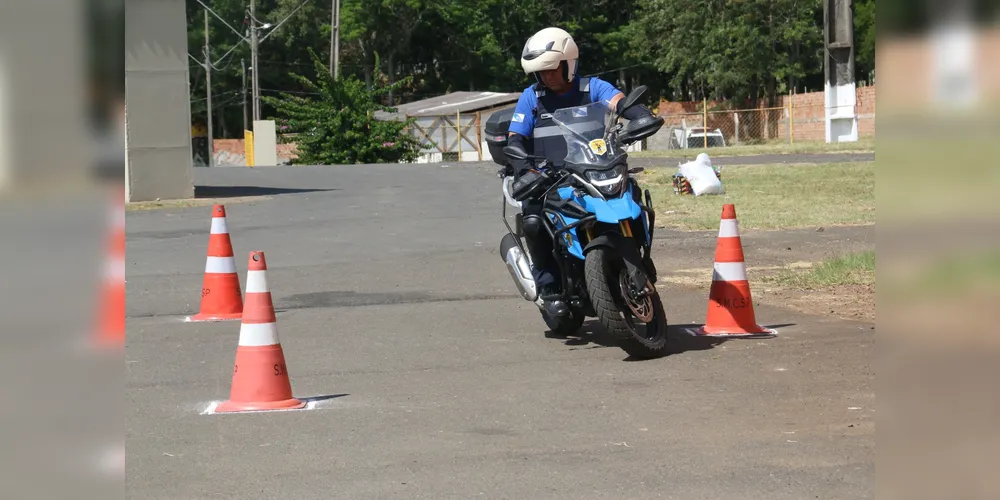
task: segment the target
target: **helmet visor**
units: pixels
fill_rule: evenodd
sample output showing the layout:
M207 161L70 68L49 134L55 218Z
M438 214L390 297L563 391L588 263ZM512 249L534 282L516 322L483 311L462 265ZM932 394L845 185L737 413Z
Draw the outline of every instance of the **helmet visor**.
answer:
M554 41L550 41L543 49L537 49L528 51L526 46L522 54L522 59L527 60L534 60L542 55L547 52L558 52L551 49L554 47Z

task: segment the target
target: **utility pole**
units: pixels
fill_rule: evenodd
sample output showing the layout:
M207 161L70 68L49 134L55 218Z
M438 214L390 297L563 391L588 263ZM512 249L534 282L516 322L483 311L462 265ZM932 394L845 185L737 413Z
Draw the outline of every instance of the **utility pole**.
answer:
M259 84L258 45L257 30L255 16L255 0L250 0L250 18L251 54L251 59L252 77L251 77L253 109L253 120L256 121L260 119L259 90Z
M330 69L335 81L339 76L339 31L340 9L340 0L332 0L331 28L331 50Z
M208 144L207 148L208 152L207 161L207 165L210 167L214 166L214 139L213 135L212 104L211 74L212 70L212 65L210 55L209 13L207 9L204 12L205 36L205 42L204 51L206 78L207 108L207 136Z
M247 96L246 87L247 83L246 76L246 64L245 59L241 58L242 76L242 100L243 122L243 126L244 130L249 130L247 107Z
M858 138L858 117L856 111L857 102L854 69L855 49L854 45L852 0L823 0L824 22L825 123L827 143L842 142L855 142Z

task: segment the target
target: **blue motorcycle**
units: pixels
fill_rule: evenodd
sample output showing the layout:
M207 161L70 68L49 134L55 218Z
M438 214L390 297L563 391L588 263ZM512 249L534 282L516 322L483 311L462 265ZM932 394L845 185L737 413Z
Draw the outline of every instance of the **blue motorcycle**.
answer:
M503 180L503 219L508 231L501 241L501 255L521 295L538 306L545 322L554 333L564 336L577 332L587 317L596 317L629 355L638 358L661 357L666 351L668 322L656 287L657 275L650 255L655 219L649 191L643 193L633 176L643 168L629 168L623 147L655 134L665 122L659 117L630 121L625 127L621 123L621 113L616 113L604 101L587 105L561 109L553 113L553 120L561 130L566 146L565 158L547 158L528 154L522 148L506 145L505 115L494 114L487 123L488 140L503 154L494 156L494 161L506 167L497 173ZM530 198L543 200L543 223L553 242L555 260L561 272L563 298L569 306L569 313L561 317L551 317L543 307L531 273L531 261L523 241L522 214L518 211L513 229L507 219L507 205L520 209L521 201ZM508 159L529 160L542 173L543 180L526 187L516 183ZM623 110L635 105L647 88L642 85L627 96Z

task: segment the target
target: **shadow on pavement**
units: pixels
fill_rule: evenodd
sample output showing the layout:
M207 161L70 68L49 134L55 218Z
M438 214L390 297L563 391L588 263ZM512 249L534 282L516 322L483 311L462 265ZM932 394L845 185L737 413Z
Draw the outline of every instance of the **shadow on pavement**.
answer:
M695 334L702 324L678 324L668 326L668 356L694 351L708 350L729 340L737 340L723 337L708 337ZM606 331L597 319L588 319L576 333L566 336L559 336L550 330L545 332L545 338L563 340L564 345L578 347L594 344L591 348L617 348L618 344ZM627 357L625 361L641 361L642 359Z
M318 396L308 397L298 397L299 400L308 404L308 403L324 401L348 396L350 395L345 393L343 394L338 394Z
M314 192L333 191L337 191L341 189L298 188L280 188L253 186L195 186L195 198L228 198L260 196Z
M700 351L712 349L728 341L751 340L774 338L775 336L767 334L757 336L737 337L717 337L700 335L696 332L704 324L675 324L668 327L668 342L667 357L692 351ZM560 336L549 330L545 332L545 337L549 339L562 340L564 345L575 347L591 346L586 348L614 348L618 347L616 342L596 319L588 319L576 333L566 336ZM793 323L786 324L764 325L766 328L775 329L796 325ZM624 361L643 361L643 359L629 357Z
M587 319L578 331L573 334L566 336L561 336L550 330L545 331L545 338L559 340L563 340L564 345L568 346L577 347L587 346L589 344L595 344L589 348L612 347L617 347L617 343L605 330L598 320L594 319Z

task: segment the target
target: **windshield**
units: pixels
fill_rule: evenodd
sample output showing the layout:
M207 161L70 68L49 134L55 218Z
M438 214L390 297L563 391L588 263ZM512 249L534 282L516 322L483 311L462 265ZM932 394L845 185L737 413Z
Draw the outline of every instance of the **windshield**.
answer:
M587 105L559 109L552 114L552 119L562 130L567 152L564 162L574 164L602 164L618 154L612 141L606 140L607 130L615 124L616 115L604 100Z

